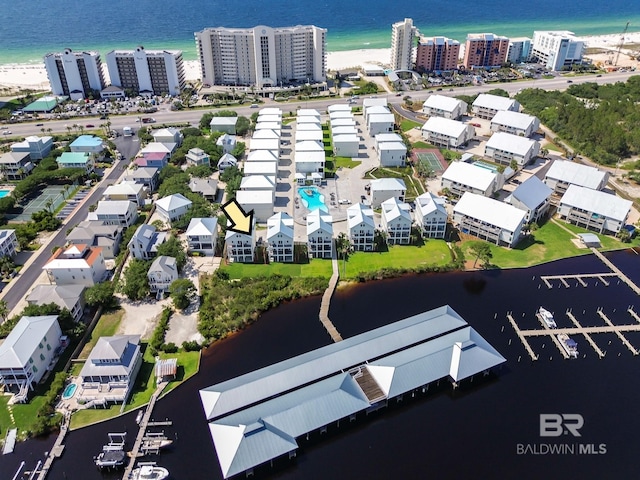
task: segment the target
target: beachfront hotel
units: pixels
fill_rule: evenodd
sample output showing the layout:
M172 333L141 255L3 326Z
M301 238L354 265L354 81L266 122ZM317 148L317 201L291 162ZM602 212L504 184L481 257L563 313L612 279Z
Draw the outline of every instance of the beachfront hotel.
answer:
M211 85L274 87L293 82L324 82L326 78L326 29L308 25L276 28L261 26L250 28L208 28L194 34L201 67L203 83Z
M444 37L435 37L429 38L421 37L418 42L416 56L415 69L420 72L445 71L457 70L460 51L460 43L456 40L451 39Z
M413 70L415 39L418 33L418 29L414 26L411 18L405 18L403 21L392 24L391 59L391 68L394 70Z
M106 54L105 58L112 85L143 95L178 95L185 86L185 76L182 51L152 50L145 50L143 46L139 46L134 50L114 50Z
M565 67L569 67L574 64L578 64L582 62L582 58L584 47L584 42L578 41L573 32L567 31L534 31L533 39L531 49L531 58L536 60L547 68L556 71L561 70Z
M468 34L466 42L463 64L466 69L480 69L498 68L505 63L509 46L509 38L496 35L492 33L481 33L479 34Z
M105 83L100 56L98 52L91 51L85 52L74 52L68 48L62 52L45 54L44 62L53 95L61 95L68 96L73 100L78 100L87 97L91 91L100 91L106 87Z
M505 358L457 313L448 304L440 307L340 341L200 390L201 401L223 477L228 478L241 474L252 475L255 468L278 458L294 458L301 444L333 429L365 417L370 413L425 393L445 380L456 387L462 382L469 383L479 376L489 375L491 370L506 362Z

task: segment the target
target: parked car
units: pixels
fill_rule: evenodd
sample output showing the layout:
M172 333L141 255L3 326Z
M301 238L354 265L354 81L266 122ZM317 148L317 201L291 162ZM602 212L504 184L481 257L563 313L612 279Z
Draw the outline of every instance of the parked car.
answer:
M34 126L38 126L39 127L45 125L42 123L38 123Z
M95 125L91 124L86 124L86 128L95 128Z

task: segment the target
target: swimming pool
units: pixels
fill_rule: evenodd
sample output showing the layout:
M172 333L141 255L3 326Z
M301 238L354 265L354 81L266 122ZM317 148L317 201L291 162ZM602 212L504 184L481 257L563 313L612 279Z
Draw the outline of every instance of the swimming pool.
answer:
M63 400L67 400L73 397L78 386L74 383L72 383L68 385L67 386L64 390L62 397Z
M10 194L11 191L9 190L0 190L0 198L6 197L6 196Z
M298 189L298 193L302 200L303 205L311 211L317 210L319 209L324 212L328 212L328 209L324 202L324 197L315 186L310 186L308 187L302 187Z

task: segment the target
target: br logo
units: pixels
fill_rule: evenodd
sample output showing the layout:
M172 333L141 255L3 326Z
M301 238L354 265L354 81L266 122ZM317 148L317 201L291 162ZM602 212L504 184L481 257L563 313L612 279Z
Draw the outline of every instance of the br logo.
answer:
M581 437L579 430L583 427L584 423L583 415L578 414L540 414L540 437L558 437L569 433L575 437Z

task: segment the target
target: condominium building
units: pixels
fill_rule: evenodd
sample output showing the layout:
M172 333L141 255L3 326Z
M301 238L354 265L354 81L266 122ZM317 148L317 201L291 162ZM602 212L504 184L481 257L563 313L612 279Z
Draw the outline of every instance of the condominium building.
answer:
M527 37L519 37L515 38L509 38L509 46L507 56L507 61L510 63L518 63L525 62L529 59L531 52L531 39Z
M557 71L577 63L581 63L584 46L584 42L578 41L573 32L567 31L534 31L532 47L531 57L551 70Z
M463 61L464 67L468 69L481 68L493 68L500 67L506 60L509 44L509 38L496 35L492 33L481 33L479 34L469 34L467 37Z
M418 33L417 28L414 26L411 18L405 18L403 21L392 24L391 59L391 68L394 70L413 70L414 54L415 39Z
M45 54L44 62L53 94L70 96L74 100L85 98L93 90L100 91L106 87L105 83L100 56L97 52L92 51L86 52L75 52L67 48L62 52Z
M251 28L210 28L195 33L196 42L202 74L203 83L213 85L254 85L258 87L272 87L289 83L293 81L322 82L326 81L326 30L312 25L274 28L261 25Z
M460 43L456 40L451 39L444 37L423 38L419 39L417 50L415 66L416 70L428 72L435 71L448 71L457 70L460 53Z
M182 51L154 50L145 50L143 46L139 46L134 50L114 50L106 54L106 62L112 85L131 91L137 94L150 94L161 95L165 94L178 95L185 86L185 76Z

